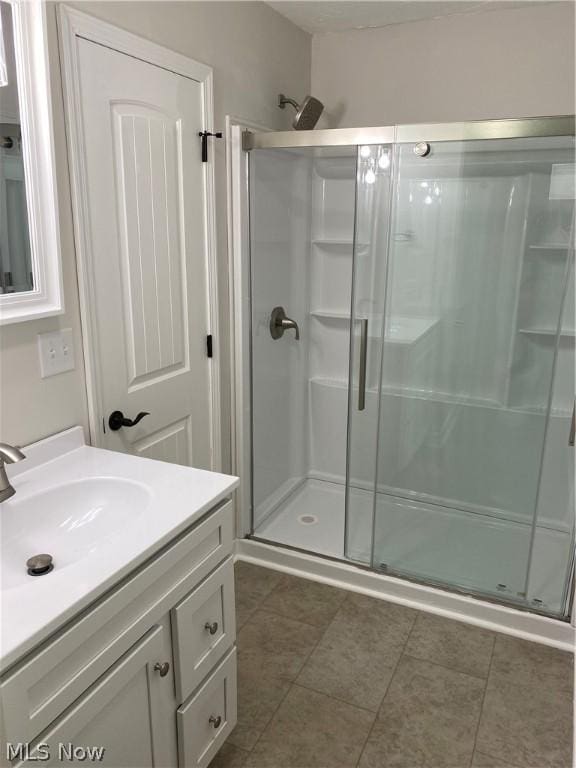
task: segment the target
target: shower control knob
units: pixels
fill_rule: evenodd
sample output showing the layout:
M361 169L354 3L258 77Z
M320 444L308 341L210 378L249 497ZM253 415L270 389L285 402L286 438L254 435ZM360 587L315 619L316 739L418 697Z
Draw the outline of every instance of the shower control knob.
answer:
M426 157L431 152L431 147L429 143L425 142L420 142L414 145L413 150L414 154L420 157Z

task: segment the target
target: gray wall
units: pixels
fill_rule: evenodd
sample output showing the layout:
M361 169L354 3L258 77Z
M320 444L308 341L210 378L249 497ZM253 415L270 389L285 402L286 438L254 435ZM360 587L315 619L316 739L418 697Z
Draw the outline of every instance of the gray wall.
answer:
M447 17L382 27L314 36L312 51L312 85L314 94L326 104L328 114L322 127L355 127L417 122L435 122L574 113L574 5L566 1L509 9L460 14Z
M277 93L281 91L300 97L310 90L311 37L262 2L83 2L73 4L80 9L214 67L215 128L224 130L226 113L282 130L289 127L290 114L276 108ZM87 425L87 409L81 349L80 325L61 91L56 38L56 7L50 7L52 73L62 236L66 313L61 317L3 327L1 332L0 409L0 439L14 443L25 444L75 424ZM230 442L229 391L229 364L228 259L226 237L226 191L224 142L215 143L220 317L221 340L217 351L222 363L223 435L224 466L228 467ZM60 327L72 327L75 333L76 371L40 380L36 335Z

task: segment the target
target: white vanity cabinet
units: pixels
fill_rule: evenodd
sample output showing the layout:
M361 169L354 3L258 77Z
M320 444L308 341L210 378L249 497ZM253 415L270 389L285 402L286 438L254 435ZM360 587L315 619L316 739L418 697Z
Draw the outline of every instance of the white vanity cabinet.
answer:
M66 764L69 754L93 753L95 762L110 768L141 768L145 766L167 766L176 764L175 731L172 694L168 681L163 680L154 668L160 658L166 658L169 651L169 629L161 624L153 627L62 715L31 747L28 755L15 764L19 766L41 761L50 766ZM97 753L103 748L101 760Z
M233 504L227 499L165 547L14 666L0 680L2 708L2 759L4 765L65 765L72 761L90 763L84 750L92 750L93 761L109 768L143 768L157 766L206 768L236 723L236 671L233 544ZM102 756L98 758L97 748L105 748Z

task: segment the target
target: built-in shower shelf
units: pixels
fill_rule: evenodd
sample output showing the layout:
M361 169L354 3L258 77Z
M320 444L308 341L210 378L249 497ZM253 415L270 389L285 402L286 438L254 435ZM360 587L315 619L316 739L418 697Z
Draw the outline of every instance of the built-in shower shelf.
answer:
M344 379L322 377L320 376L310 377L309 381L312 383L318 384L323 386L339 388L348 388L348 380Z
M351 156L317 158L314 164L314 169L317 175L323 179L339 181L349 181L352 185L356 177L356 155Z
M313 317L324 319L330 319L343 320L350 321L350 312L341 311L323 310L311 310L310 313Z
M554 339L557 334L557 328L519 328L519 333L532 336L540 336ZM576 338L576 330L572 329L562 329L560 332L560 337L569 338Z
M375 386L368 386L366 392L375 394L379 391L381 395L409 400L418 400L430 403L438 403L448 406L482 409L491 412L497 411L520 415L545 415L547 411L547 404L535 405L507 405L493 401L477 399L439 391L415 389L411 387L404 387L394 386L384 383L380 390ZM349 384L348 379L343 378L320 376L313 376L308 380L312 384L333 389L348 390ZM555 418L567 418L571 416L572 412L571 408L553 408L550 415ZM357 393L357 383L353 390Z
M338 378L332 378L317 376L309 378L310 383L332 388L348 390L349 384L348 379ZM366 389L366 393L376 393L378 388L368 386ZM354 390L357 391L357 385L355 385Z
M385 341L389 343L409 345L418 342L430 332L438 322L437 318L399 317L388 318L385 336ZM311 310L310 315L321 320L335 320L350 323L350 312L326 310ZM369 322L369 338L380 338L382 323L382 315L368 316ZM366 315L358 313L354 317L358 321L366 319Z
M569 246L567 243L551 243L547 244L531 244L529 247L530 250L539 251L558 251L562 252L567 250Z
M326 310L311 310L310 315L321 322L332 323L344 330L348 331L350 322L350 312L341 312ZM369 329L368 337L371 339L379 339L381 335L381 331L382 319L373 320L372 325ZM362 316L358 315L354 318L358 321L366 318Z
M351 255L355 244L353 239L338 239L318 238L312 240L312 243L317 246L326 250L340 251L347 251ZM364 242L356 242L357 251L364 250L368 247L368 243Z

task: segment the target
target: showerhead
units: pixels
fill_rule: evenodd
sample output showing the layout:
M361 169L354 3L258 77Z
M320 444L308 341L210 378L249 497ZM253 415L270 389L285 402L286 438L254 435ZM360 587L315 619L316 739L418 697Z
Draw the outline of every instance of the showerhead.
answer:
M286 104L292 105L296 110L296 114L293 120L292 125L295 130L312 130L318 121L325 106L319 100L312 96L308 95L301 104L292 99L287 97L281 93L278 98L278 104L279 108L284 109Z

